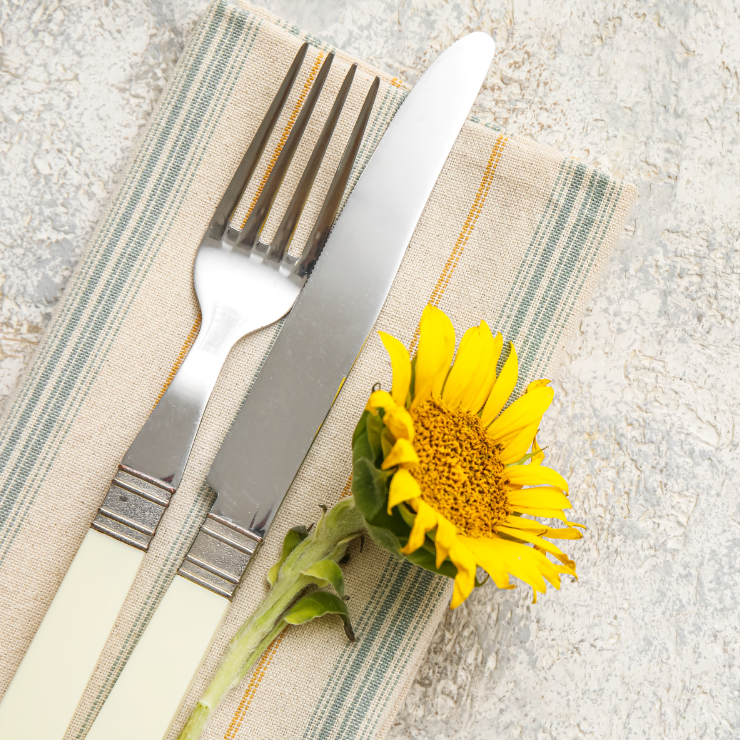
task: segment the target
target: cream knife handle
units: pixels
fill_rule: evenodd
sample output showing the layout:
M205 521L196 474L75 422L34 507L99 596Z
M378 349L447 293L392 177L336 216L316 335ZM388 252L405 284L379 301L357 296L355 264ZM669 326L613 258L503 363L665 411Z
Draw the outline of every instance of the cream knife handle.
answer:
M98 659L143 559L145 553L94 530L90 529L77 553L0 705L0 737L15 740L62 740L96 665Z
M228 600L178 575L169 588L140 639L86 737L92 740L161 740L166 734L183 701L191 683L210 646L230 604Z

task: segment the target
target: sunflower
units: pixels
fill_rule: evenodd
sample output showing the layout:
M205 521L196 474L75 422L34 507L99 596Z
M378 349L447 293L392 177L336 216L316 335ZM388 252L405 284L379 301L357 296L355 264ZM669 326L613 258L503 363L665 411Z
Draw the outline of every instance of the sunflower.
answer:
M441 310L427 305L421 318L418 351L413 361L400 341L381 331L380 335L391 361L393 377L391 393L379 389L372 393L353 440L356 486L352 487L370 533L381 545L419 565L455 578L451 608L459 606L475 588L477 567L483 568L499 589L511 589L510 575L532 586L535 597L546 590L545 579L559 589L561 573L576 577L575 562L548 539L572 540L582 538L577 525L567 520L563 510L570 508L567 482L558 472L542 464L545 456L536 439L539 423L555 396L546 379L531 382L522 396L505 408L518 380L518 360L513 344L498 376L496 372L503 345L501 334L494 337L485 321L465 332L454 360L456 339L452 323ZM382 491L383 507L369 499L366 490ZM529 517L561 520L565 527L551 527Z

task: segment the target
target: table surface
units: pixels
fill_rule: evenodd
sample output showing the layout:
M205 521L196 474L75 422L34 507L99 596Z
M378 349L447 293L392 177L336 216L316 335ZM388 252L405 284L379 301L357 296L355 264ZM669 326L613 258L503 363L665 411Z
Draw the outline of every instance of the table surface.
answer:
M740 256L738 238L740 19L730 0L665 1L537 0L261 0L264 7L412 84L438 52L469 30L485 29L499 44L494 66L476 104L476 114L638 185L639 201L560 369L554 409L546 417L542 437L572 485L575 518L589 526L586 538L569 549L578 561L580 580L531 603L526 590L481 589L440 626L390 737L469 740L476 738L732 738L740 725L738 605L740 578L740 507L738 503L740 420ZM0 396L6 405L28 364L70 275L206 2L197 0L0 0Z

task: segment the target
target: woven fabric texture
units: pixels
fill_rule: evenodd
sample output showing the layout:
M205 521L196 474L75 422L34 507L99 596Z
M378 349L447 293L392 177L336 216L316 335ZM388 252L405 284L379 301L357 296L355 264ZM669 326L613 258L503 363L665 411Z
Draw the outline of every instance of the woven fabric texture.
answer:
M234 219L245 217L329 47L256 8L214 1L197 27L120 188L78 266L42 348L0 431L0 693L6 688L90 524L123 455L192 341L199 315L192 284L192 259L211 214L302 40L311 42L309 55L265 155ZM570 332L578 322L634 200L635 189L546 148L471 120L465 125L428 202L376 326L412 346L422 310L430 302L448 312L459 333L483 319L518 346L524 383L535 377L551 377ZM273 740L360 740L384 736L449 600L449 583L367 546L347 565L349 603L359 640L350 646L332 619L288 629L220 708L205 737ZM243 339L231 353L209 404L183 482L166 514L66 737L83 738L190 544L214 497L205 482L206 473L278 331L277 325ZM375 381L389 387L390 367L377 335L372 333L294 483L262 549L249 568L229 614L172 730L173 738L216 667L225 645L265 592L265 572L276 558L286 529L316 520L319 504L332 504L342 496L350 475L350 434ZM375 70L359 62L358 75L293 244L303 245ZM274 231L352 58L335 49L337 56L326 86L267 226L267 237ZM397 80L381 74L381 87L352 178L351 188L408 90Z

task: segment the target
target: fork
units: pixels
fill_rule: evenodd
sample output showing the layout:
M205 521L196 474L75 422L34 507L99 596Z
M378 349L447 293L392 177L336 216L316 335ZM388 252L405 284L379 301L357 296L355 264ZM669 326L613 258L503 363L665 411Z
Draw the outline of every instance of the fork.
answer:
M125 455L88 532L0 706L0 736L22 740L59 740L64 734L163 515L179 485L212 389L234 344L244 336L281 320L291 309L319 257L337 212L379 88L378 77L371 85L303 251L298 258L289 252L291 241L349 93L356 71L356 64L349 69L271 243L261 241L263 229L329 73L334 54L327 54L294 124L242 229L230 226L236 209L253 175L305 59L309 45L302 45L215 211L196 254L193 281L202 316L200 332L179 369Z

